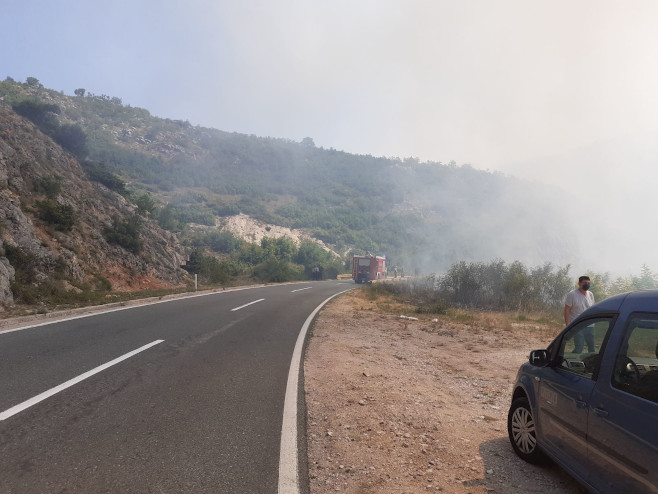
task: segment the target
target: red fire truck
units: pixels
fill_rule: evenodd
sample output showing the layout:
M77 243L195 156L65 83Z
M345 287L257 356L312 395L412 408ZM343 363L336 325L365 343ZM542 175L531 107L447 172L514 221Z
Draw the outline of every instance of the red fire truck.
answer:
M384 257L367 255L365 256L353 256L352 273L352 277L356 283L368 283L372 281L385 278L386 274L386 258Z

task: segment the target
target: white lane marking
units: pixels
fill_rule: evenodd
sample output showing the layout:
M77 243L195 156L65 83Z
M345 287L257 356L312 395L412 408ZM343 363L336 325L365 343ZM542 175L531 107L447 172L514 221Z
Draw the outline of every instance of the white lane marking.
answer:
M278 494L299 494L297 435L298 437L297 424L298 392L299 376L302 354L307 332L314 318L321 308L333 298L350 290L345 290L330 297L324 301L309 315L301 329L297 339L292 358L288 376L284 405L280 449L279 472Z
M163 342L165 340L156 340L152 342L93 369L80 375L53 388L23 402L1 413L0 414L0 422L62 391L100 372L156 345Z
M313 287L305 287L307 288L295 289L297 290L292 290L291 293L294 293L300 291L311 289Z
M246 307L257 303L265 300L266 299L262 298L243 305L235 308L231 309L231 311L236 311Z

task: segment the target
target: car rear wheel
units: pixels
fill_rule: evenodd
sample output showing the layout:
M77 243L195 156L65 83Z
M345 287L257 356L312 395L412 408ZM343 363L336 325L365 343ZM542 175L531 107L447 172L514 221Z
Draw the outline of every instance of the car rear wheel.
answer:
M540 449L537 444L535 422L530 405L526 398L519 398L514 400L508 414L508 432L510 441L517 455L528 463L537 464L542 463L546 457Z

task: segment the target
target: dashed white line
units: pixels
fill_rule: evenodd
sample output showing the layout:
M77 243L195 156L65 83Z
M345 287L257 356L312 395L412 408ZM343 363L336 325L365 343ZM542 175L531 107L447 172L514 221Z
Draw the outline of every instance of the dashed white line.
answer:
M293 290L290 292L292 293L301 291L310 289L313 287L308 287L304 288Z
M80 375L53 388L23 402L1 413L0 414L0 422L62 391L100 372L156 345L163 342L165 340L156 340L152 342L93 369Z
M265 300L266 299L262 298L243 305L235 308L231 309L231 311L236 311L244 308L257 303Z

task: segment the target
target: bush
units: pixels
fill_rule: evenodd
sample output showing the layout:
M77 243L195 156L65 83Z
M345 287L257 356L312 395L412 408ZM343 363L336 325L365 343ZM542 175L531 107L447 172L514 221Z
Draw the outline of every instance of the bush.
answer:
M464 261L454 264L438 282L438 290L444 299L458 305L483 309L504 310L556 310L562 307L565 295L572 284L568 277L569 266L556 268L549 263L539 267L529 269L517 260L509 265L501 260L494 260L488 264L477 262L468 263Z
M254 278L263 282L270 282L275 283L280 282L284 282L299 278L301 274L301 267L293 265L290 263L273 258L270 259L254 268Z
M45 176L37 179L34 184L34 189L35 193L39 194L43 194L50 199L54 199L61 191L61 180L59 177Z
M62 205L51 199L43 201L37 201L36 206L39 212L40 218L47 224L53 226L58 230L64 232L70 231L75 223L74 209L69 205Z
M198 249L191 252L189 259L184 267L184 269L192 274L196 274L212 284L225 284L231 279L231 269L229 264L220 261L210 256L205 255Z
M102 291L108 291L108 292L112 290L112 285L110 281L106 278L100 275L99 275L95 277L94 281L94 285L97 290Z
M229 231L217 231L208 233L203 240L214 252L230 254L240 249L244 242Z
M90 180L98 182L104 185L108 188L122 195L127 195L127 191L125 186L125 182L116 175L108 170L106 166L102 163L86 160L82 164L83 169Z
M141 222L138 216L134 216L124 221L115 218L111 227L105 228L104 233L105 240L109 243L118 245L130 252L137 255L141 252L143 245L139 237L139 233L141 228Z
M52 137L57 143L77 157L84 157L87 152L87 136L81 127L76 124L66 124L60 125L55 116L60 113L60 108L56 105L43 102L33 99L28 99L15 103L12 107L15 112L29 119L43 131Z
M155 208L155 202L153 198L150 194L145 192L135 199L135 203L137 206L137 210L138 214L144 215L152 213Z
M52 133L53 139L64 148L76 157L81 158L85 157L87 153L87 137L85 133L79 125L63 124L54 129Z
M20 247L7 244L4 245L4 255L9 261L12 266L15 270L15 283L19 285L26 285L32 283L35 279L36 272L38 265L38 261L37 257L24 251Z
M12 105L12 109L17 113L26 118L27 118L40 127L45 125L49 127L53 125L52 115L61 113L58 105L41 102L35 99L26 99Z

